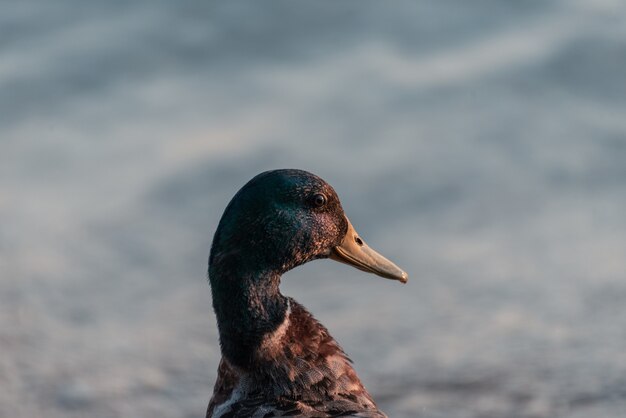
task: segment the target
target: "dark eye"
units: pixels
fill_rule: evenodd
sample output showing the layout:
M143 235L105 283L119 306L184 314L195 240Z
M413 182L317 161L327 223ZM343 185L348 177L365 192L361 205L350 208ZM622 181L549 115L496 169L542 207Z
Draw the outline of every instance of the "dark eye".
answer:
M327 201L327 199L325 195L323 194L317 194L313 196L312 202L315 207L320 207L325 205Z

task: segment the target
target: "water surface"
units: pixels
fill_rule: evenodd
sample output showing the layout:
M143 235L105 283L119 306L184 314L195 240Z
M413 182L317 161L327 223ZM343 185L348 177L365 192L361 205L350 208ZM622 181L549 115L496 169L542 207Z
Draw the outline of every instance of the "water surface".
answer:
M0 417L202 417L214 383L219 347L205 274L208 248L222 210L235 191L256 173L270 168L293 167L314 171L335 186L355 227L373 246L410 272L406 287L327 261L317 261L286 274L282 290L302 302L326 325L355 361L357 371L389 416L434 418L529 417L615 418L626 413L626 216L626 7L621 1L492 1L306 2L302 1L224 2L111 1L97 5L68 0L5 3L0 19L0 233Z

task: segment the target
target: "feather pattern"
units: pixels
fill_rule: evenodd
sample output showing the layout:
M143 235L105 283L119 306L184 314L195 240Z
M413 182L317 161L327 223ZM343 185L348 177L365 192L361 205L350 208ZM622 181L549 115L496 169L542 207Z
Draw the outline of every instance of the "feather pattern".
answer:
M293 300L289 299L290 310L285 320L286 329L278 329L275 334L266 338L258 351L254 369L244 372L229 364L228 360L223 358L219 366L214 392L207 411L207 417L220 418L297 416L302 417L387 417L377 407L355 372L348 357L328 332L304 307Z

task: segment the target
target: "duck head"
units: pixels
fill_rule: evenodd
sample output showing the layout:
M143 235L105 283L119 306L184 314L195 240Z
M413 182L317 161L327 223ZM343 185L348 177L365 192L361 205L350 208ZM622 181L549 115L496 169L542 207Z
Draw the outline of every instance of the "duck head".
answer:
M302 170L284 169L264 172L256 176L240 189L226 208L215 235L209 260L209 273L212 282L218 271L228 270L230 276L247 277L258 277L279 275L297 266L314 259L330 258L382 277L406 283L409 276L396 265L369 247L356 231L345 214L335 190L321 178Z

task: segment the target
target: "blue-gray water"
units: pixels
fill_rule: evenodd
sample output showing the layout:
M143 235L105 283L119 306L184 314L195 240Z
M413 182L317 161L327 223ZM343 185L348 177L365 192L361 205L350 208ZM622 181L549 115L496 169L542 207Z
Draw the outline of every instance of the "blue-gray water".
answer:
M5 1L0 16L0 417L201 417L213 386L219 350L205 271L208 247L222 210L237 188L265 168L294 167L313 171L335 186L353 223L370 244L410 272L410 283L404 286L328 261L313 262L286 275L282 290L307 306L329 329L355 361L356 368L383 410L393 417L456 418L614 418L626 415L626 5L621 0L353 2L309 1L221 2L117 1Z

